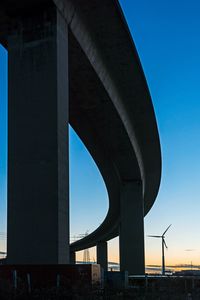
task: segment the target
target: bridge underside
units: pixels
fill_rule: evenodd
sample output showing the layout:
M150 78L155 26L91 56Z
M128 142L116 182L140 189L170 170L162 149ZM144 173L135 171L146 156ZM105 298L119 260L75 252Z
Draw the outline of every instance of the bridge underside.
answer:
M27 8L22 1L9 0L2 3L0 13L1 19L0 40L8 50L9 60L9 150L8 183L8 263L69 263L70 253L99 244L99 260L105 262L105 242L118 235L120 236L120 254L121 270L127 270L133 274L144 274L144 238L143 219L155 200L160 180L160 147L155 118L151 101L139 61L118 4L114 1L89 1L83 6L80 1L34 1L34 8L30 10L31 4ZM73 127L93 157L104 179L109 197L109 211L103 223L89 236L69 246L69 213L68 202L69 198L68 177L68 122Z

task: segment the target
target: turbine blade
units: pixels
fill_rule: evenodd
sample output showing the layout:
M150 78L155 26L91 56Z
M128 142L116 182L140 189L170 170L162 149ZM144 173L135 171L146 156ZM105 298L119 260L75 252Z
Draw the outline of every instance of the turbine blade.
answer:
M150 235L147 236L149 237L162 238L162 236Z
M162 236L166 235L165 234L171 226L173 224L170 224L164 232Z
M163 237L163 242L166 248L167 250L168 248L164 239Z

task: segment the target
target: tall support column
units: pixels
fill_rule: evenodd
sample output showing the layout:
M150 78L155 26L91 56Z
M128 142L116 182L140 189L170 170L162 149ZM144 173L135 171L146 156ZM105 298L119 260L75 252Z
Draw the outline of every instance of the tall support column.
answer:
M108 270L108 263L107 246L107 242L99 242L97 245L97 264L100 264L102 268L103 268L105 272L106 271Z
M140 275L145 273L144 252L144 220L143 201L143 197L142 186L141 182L135 181L132 181L123 183L121 191L121 209L120 232L120 237L119 241L120 245L120 271L128 271L131 276L135 274Z
M74 251L70 251L70 264L75 264L76 262L76 252Z
M8 138L8 239L7 247L8 257L7 261L11 264L64 264L69 262L69 204L68 169L69 165L68 156L68 38L67 25L53 4L47 11L38 10L35 16L33 12L23 13L23 17L18 17L16 24L18 24L8 38L9 95Z

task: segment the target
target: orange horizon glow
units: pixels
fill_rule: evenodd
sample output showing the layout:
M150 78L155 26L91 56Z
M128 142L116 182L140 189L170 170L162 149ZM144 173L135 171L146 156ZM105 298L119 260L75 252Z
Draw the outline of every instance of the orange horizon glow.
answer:
M165 265L168 266L178 266L185 265L191 266L199 265L200 267L200 256L198 252L199 251L188 251L182 250L178 248L173 248L171 251L170 249L165 251ZM148 244L149 248L147 252L147 248L146 246L145 257L145 264L146 266L151 265L161 266L162 264L162 258L161 247L151 247ZM117 238L108 242L108 261L111 262L119 263L119 242L118 238ZM96 248L97 247L89 248L91 261L95 260L96 262ZM83 259L83 251L78 251L80 252L76 252L76 260L78 261L82 261Z

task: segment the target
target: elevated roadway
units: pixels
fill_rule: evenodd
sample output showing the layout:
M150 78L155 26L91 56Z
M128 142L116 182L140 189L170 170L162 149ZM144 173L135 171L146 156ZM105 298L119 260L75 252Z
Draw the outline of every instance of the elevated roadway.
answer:
M40 133L41 139L29 137L29 143L25 150L16 145L13 136L19 136L19 145L27 132L23 132L18 123L27 124L27 120L12 123L10 120L10 135L9 173L17 175L24 182L24 170L31 173L30 177L34 180L33 167L27 169L27 162L19 152L17 165L24 165L18 169L13 159L18 149L31 158L31 162L36 160L35 171L38 167L42 176L34 187L27 181L27 190L24 196L24 201L18 200L22 195L19 181L9 179L9 196L15 190L16 199L14 206L8 196L8 210L12 218L8 219L8 261L21 260L18 253L15 239L11 238L23 226L15 227L17 218L13 208L19 203L19 208L27 204L26 200L31 188L38 188L38 195L32 195L31 203L37 199L45 199L42 211L56 212L59 226L54 229L55 222L46 218L46 223L55 233L54 239L47 234L47 240L43 241L42 236L36 239L48 251L46 245L51 246L55 240L59 240L57 247L61 250L53 252L46 261L64 263L66 257L80 250L97 245L99 262L106 261L106 242L113 237L120 236L120 258L121 270L127 270L132 274L144 274L144 230L143 219L153 205L159 188L161 173L161 158L159 138L153 106L139 58L118 1L112 0L75 0L31 1L9 0L0 2L0 40L7 49L10 57L9 68L11 76L9 78L10 89L17 84L17 94L10 92L9 104L12 117L19 121L24 113L34 123L36 114L41 128L46 128ZM68 150L63 142L66 136L65 125L68 121L73 127L93 157L104 179L109 197L109 210L103 223L91 234L65 248L64 243L68 241L69 231L63 230L68 222L68 208L65 200L68 195L68 171L63 165L68 165L68 160L64 156ZM57 177L59 187L51 185L52 195L58 193L57 203L59 203L57 213L54 200L48 198L49 191L48 182L55 182L55 169L59 170ZM37 99L41 106L32 106L32 114L26 102L32 88L32 104ZM30 254L24 262L29 261L37 262L45 258L35 256L29 248ZM20 103L21 113L11 104L22 95L24 100ZM29 91L22 92L24 72L27 72L26 80ZM26 244L30 241L25 232L20 243ZM39 127L34 129L28 121L28 128L34 136ZM49 112L44 123L43 116L48 104ZM38 208L34 207L31 220L37 215ZM44 168L40 161L48 161L48 169ZM44 76L51 77L40 86ZM32 153L30 147L36 144L36 152ZM31 224L28 230L33 232L35 227ZM49 164L56 159L57 167ZM42 218L38 218L41 228L43 223ZM55 111L54 99L57 99L57 108ZM54 131L55 135L54 143L51 137ZM44 148L42 155L38 145ZM51 151L57 145L58 152ZM37 60L42 67L37 69ZM45 152L50 151L47 160ZM58 132L53 130L58 125ZM36 61L34 69L32 62ZM41 108L41 115L37 112ZM38 248L34 244L34 251ZM48 208L49 202L53 205ZM19 70L21 64L24 68ZM20 61L18 65L14 61ZM44 227L43 232L48 230Z

